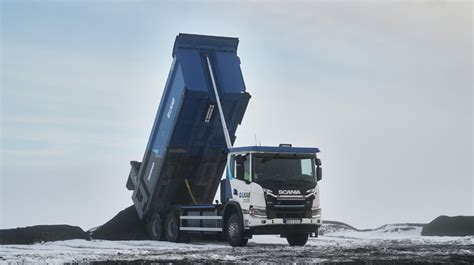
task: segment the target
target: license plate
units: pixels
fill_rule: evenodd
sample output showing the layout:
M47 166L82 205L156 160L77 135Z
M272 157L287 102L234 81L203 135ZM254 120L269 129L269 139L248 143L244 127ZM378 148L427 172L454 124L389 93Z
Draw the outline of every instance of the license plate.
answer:
M301 220L297 219L286 219L285 222L287 224L301 224Z

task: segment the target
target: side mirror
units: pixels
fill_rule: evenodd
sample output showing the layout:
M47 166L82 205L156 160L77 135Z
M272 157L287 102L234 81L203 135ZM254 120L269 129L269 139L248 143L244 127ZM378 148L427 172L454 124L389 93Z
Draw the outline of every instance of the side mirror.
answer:
M244 169L243 164L241 164L237 163L236 166L236 178L240 180L243 180L244 178Z
M243 155L237 155L236 157L235 155L236 167L236 178L240 180L244 180L245 176L245 163L247 160L247 156Z
M245 156L241 155L237 155L236 157L235 155L235 160L237 163L238 164L242 164L247 160Z
M321 160L318 158L316 158L315 161L316 167L317 165L316 170L316 175L317 181L323 180L322 179L322 175Z
M318 166L318 167L322 165L321 162L322 161L318 158L316 158L315 161L316 166Z

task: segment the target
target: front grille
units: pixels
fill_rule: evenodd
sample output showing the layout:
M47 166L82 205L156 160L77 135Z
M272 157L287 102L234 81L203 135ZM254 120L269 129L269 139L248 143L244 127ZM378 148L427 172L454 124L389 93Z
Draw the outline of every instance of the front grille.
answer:
M274 203L274 205L280 206L285 207L283 206L294 207L299 207L297 206L304 208L305 206L306 200L276 200Z
M267 215L269 219L280 218L311 218L311 208L308 209L304 207L288 207L294 205L282 205L279 207L274 207L276 206L269 207L267 211ZM305 205L300 205L303 206Z
M273 214L274 217L272 218L305 218L306 214L306 211L274 211Z
M311 218L311 210L313 198L306 198L302 196L274 196L266 195L267 211L267 216L269 219L280 218L293 218L297 219L302 218Z

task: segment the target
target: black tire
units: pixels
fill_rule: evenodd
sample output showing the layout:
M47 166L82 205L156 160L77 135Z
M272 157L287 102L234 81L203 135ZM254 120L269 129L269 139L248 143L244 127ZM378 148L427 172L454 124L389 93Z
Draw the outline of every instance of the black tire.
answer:
M161 218L159 214L155 212L150 218L147 225L148 234L152 240L160 240L160 241L164 239L163 227L163 223Z
M226 224L226 228L225 235L230 245L234 247L242 247L246 245L248 241L248 239L244 237L244 232L243 221L239 216L238 214L234 213L230 215L230 216L227 220Z
M174 211L170 211L166 219L165 226L165 236L167 241L174 242L178 242L180 241L180 237L179 224L177 213Z
M287 240L290 246L303 246L307 243L308 239L308 233L296 233L294 234L288 234L287 236Z

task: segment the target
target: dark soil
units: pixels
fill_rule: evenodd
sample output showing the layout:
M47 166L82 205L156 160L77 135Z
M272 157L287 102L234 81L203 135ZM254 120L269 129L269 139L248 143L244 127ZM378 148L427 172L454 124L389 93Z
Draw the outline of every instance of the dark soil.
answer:
M0 230L0 244L31 244L40 242L53 241L63 240L78 239L90 239L89 234L85 232L79 227L75 226L63 225L40 225L34 226L21 228Z
M146 225L140 220L138 215L134 206L133 205L123 210L106 223L91 232L91 236L93 239L116 240L145 240L149 239L146 229Z
M445 216L439 216L431 222L423 227L422 232L422 236L467 236L474 235L474 216L457 216L453 217Z
M91 232L85 232L80 227L65 225L43 225L20 228L12 229L0 230L0 244L32 244L40 242L54 241L76 239L82 239L127 240L144 240L149 239L145 226L138 216L134 206L130 206L120 212L109 221Z
M128 257L122 260L110 259L99 261L93 261L90 263L96 265L109 264L124 264L128 265L137 264L145 265L158 264L243 264L247 263L254 264L278 264L282 263L301 264L311 264L315 263L330 264L454 264L474 264L474 257L471 250L473 245L434 243L418 243L408 240L375 240L369 244L360 244L335 246L311 245L303 247L290 247L286 245L274 244L250 244L242 248L225 248L194 250L190 251L171 250L167 252L163 252L161 256L154 254L141 253L133 257ZM224 257L235 257L237 260L228 260ZM170 259L174 255L180 259ZM149 259L148 255L152 255L154 259Z

